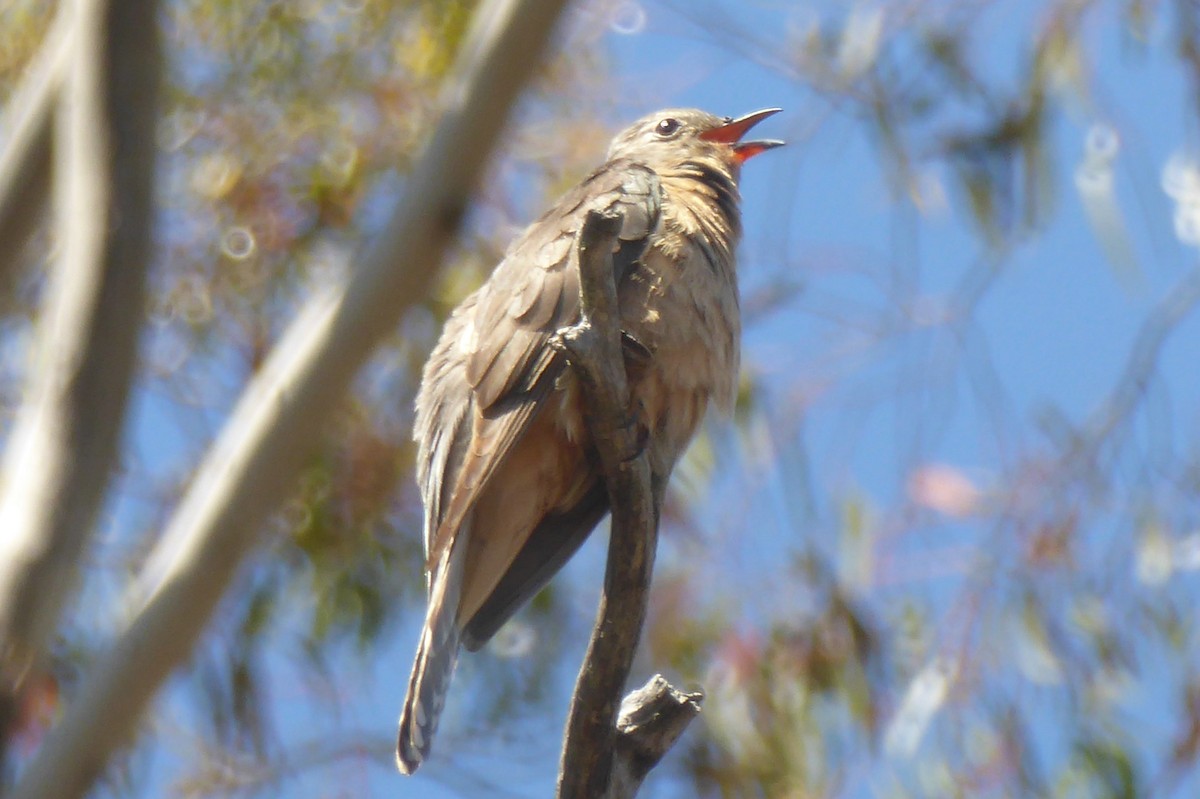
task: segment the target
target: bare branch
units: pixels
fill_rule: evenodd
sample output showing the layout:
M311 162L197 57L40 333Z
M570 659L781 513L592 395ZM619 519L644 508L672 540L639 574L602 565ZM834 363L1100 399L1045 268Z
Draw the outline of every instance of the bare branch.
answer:
M11 132L0 161L0 249L0 285L10 276L18 262L24 245L30 238L46 208L50 194L53 116L69 61L72 14L61 12L47 35L23 82L9 105L8 114L11 120Z
M605 799L624 799L635 796L643 780L679 738L693 719L699 714L704 696L702 692L682 692L674 688L660 675L655 675L642 688L632 692L623 699L617 723L617 735L613 775Z
M6 454L4 491L0 499L0 670L0 693L14 696L27 672L42 656L76 580L76 572L106 488L117 449L136 356L151 225L156 87L160 71L155 1L113 2L77 1L71 11L73 49L57 121L55 211L62 251L52 272L23 405ZM52 92L53 77L44 76L42 101ZM31 144L26 156L37 162L43 149ZM49 125L50 110L43 106L38 125ZM69 38L60 25L55 34L62 42ZM50 62L60 57L52 41Z
M313 299L279 342L243 396L205 460L154 554L130 603L137 615L108 654L96 662L61 721L51 732L15 793L15 797L79 797L99 774L112 751L132 736L139 716L170 672L185 660L239 564L257 541L256 531L285 494L316 445L315 432L334 407L370 351L394 327L406 309L424 296L515 98L538 61L566 0L493 0L480 9L464 46L462 60L443 97L445 112L383 236L359 260L360 268L348 281Z
M581 322L560 336L585 396L589 430L599 452L612 511L611 533L605 579L596 624L577 683L567 724L558 783L559 799L605 797L613 783L617 704L630 671L644 621L657 540L659 487L653 486L648 459L640 443L636 422L631 418L630 395L622 350L612 253L622 221L621 216L592 211L580 232L578 247L581 275Z

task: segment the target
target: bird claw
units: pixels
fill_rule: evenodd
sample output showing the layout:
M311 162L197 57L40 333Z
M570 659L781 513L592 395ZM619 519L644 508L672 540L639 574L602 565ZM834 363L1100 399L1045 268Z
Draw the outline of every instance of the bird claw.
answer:
M562 327L549 337L548 343L551 348L562 353L570 360L578 358L582 341L590 329L590 325L585 319L575 324Z

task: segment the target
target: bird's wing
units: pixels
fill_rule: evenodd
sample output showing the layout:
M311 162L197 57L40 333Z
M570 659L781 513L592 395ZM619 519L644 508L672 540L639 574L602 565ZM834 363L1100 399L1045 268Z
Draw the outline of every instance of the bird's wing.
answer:
M477 651L528 601L541 590L583 543L596 525L609 510L607 491L603 482L597 479L579 501L566 511L547 515L534 529L516 554L507 570L479 608L464 623L460 640L468 650Z
M548 338L563 327L579 321L579 276L575 240L589 210L610 209L624 214L621 241L644 241L656 224L661 191L656 173L639 164L615 161L602 168L561 199L549 212L532 224L516 242L481 291L467 366L467 376L481 408L491 408L502 398L531 386L539 377Z
M417 481L420 488L425 512L424 527L424 546L427 554L431 551L433 539L444 515L442 509L448 506L471 434L472 391L466 379L466 341L479 295L477 291L464 300L453 312L447 321L440 339L425 365L416 405L414 436L419 446L417 460Z
M436 480L422 479L428 511L430 493L436 493L435 525L426 527L427 559L432 564L451 540L493 473L525 430L551 390L566 361L548 342L557 331L579 321L579 272L575 241L588 211L607 209L622 213L624 220L619 239L628 244L614 260L619 280L644 248L646 239L657 226L662 191L656 174L646 166L622 160L607 164L566 195L519 237L484 285L471 297L457 332L466 364L461 376L471 388L473 413L451 414L430 425L429 434L450 437L432 452L445 454L440 464L429 465L430 472L440 472Z

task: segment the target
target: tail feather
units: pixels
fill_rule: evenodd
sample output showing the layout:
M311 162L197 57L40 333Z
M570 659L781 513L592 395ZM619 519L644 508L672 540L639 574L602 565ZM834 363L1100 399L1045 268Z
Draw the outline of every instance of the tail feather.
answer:
M404 774L412 774L429 753L457 659L460 643L456 625L452 622L437 629L447 631L441 634L427 626L422 636L400 719L396 753L398 767Z
M421 636L400 719L396 752L398 769L405 774L412 774L429 754L457 660L461 642L461 631L456 618L459 597L461 593L462 564L465 542L458 542L443 558L432 579L428 613Z

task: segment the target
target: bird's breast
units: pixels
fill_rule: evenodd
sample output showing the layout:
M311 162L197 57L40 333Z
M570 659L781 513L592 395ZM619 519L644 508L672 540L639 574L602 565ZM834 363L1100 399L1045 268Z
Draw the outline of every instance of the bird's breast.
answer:
M711 401L726 409L732 406L737 375L740 322L736 281L731 256L714 268L711 257L700 250L700 245L684 241L681 245L664 247L652 242L642 260L620 288L622 327L649 352L649 358L632 355L627 358L634 404L650 430L650 455L655 472L666 475L689 442Z

